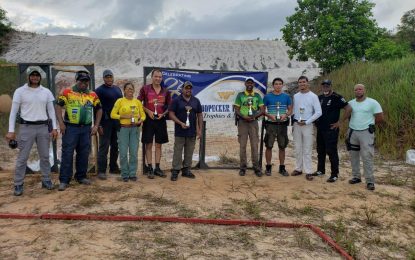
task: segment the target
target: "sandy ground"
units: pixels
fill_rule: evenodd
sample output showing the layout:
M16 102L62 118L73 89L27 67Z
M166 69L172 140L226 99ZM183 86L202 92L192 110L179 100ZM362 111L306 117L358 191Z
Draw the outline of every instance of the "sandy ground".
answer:
M65 192L41 190L39 174L28 175L25 180L24 196L16 197L12 195L12 170L14 159L6 160L7 150L0 148L4 169L0 173L0 213L71 213L111 215L146 215L238 219L251 219L309 223L319 226L352 255L359 259L403 259L415 256L415 223L414 168L398 162L386 162L378 160L376 169L377 183L375 192L366 191L364 183L355 185L348 184L350 173L346 155L342 155L340 180L332 184L326 182L327 175L308 182L303 176L283 177L276 173L275 166L273 175L258 178L249 170L246 177L239 177L237 170L195 170L196 179L181 178L176 182L160 178L151 180L140 174L138 182L123 183L118 180L119 176L111 175L107 181L101 181L92 175L93 185L85 186L73 182ZM56 221L36 220L0 220L0 259L207 259L334 259L340 256L310 231L288 229L233 227L143 222ZM293 169L293 158L288 156L287 169ZM58 183L57 174L53 174L54 183Z

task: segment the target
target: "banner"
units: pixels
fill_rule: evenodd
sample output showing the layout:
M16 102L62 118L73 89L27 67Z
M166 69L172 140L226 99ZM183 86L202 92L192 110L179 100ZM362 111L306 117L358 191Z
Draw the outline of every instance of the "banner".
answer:
M173 98L180 94L182 86L186 81L190 81L193 85L192 93L199 99L202 105L204 119L205 121L215 119L234 119L234 115L233 104L238 93L245 90L245 79L249 77L253 78L255 82L255 92L259 93L262 97L266 94L267 88L267 72L238 72L208 73L186 72L170 70L162 70L163 80L164 86L168 88L173 94Z

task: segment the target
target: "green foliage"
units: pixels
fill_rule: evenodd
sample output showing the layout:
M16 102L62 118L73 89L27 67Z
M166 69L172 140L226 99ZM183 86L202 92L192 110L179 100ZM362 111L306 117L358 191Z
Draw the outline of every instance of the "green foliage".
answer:
M413 10L408 11L402 16L400 25L398 25L398 31L397 35L400 40L406 42L410 43L411 47L415 52L415 9L411 9Z
M385 38L381 37L377 42L375 42L373 46L366 50L366 59L372 61L379 61L387 59L400 58L401 58L409 54L409 49L407 45L405 44L401 44L397 43L391 39L389 38Z
M292 59L296 54L298 60L305 61L311 58L317 61L325 72L329 72L345 64L360 59L364 56L365 52L377 39L380 32L375 21L372 17L372 9L375 5L365 0L361 1L355 0L333 0L329 1L317 0L297 0L298 6L295 13L291 16L287 18L287 23L282 30L284 40L291 49L287 52Z
M345 65L341 69L334 71L325 77L330 78L333 82L334 90L344 96L346 100L350 100L354 98L353 87L358 83L363 83L366 87L366 96L376 99L382 107L385 118L385 123L376 129L376 146L383 157L391 159L403 159L407 150L415 147L415 94L414 90L415 84L415 55L409 55L401 59L391 59L376 63L370 62L358 62ZM348 125L344 125L341 130L343 137Z
M2 37L6 34L12 30L12 28L11 24L6 16L6 14L7 12L0 7L0 37Z

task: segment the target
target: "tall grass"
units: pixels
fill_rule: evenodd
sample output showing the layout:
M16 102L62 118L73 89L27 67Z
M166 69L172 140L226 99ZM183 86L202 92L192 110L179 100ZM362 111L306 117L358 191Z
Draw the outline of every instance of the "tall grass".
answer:
M334 90L342 95L348 100L354 99L353 87L358 83L363 83L366 87L366 92L367 96L375 99L381 104L385 117L385 123L382 127L377 128L376 137L376 146L382 156L389 159L403 159L407 149L415 148L415 55L411 55L404 58L395 60L387 60L379 63L363 62L349 64L323 77L332 79ZM342 132L344 133L347 126L343 126Z

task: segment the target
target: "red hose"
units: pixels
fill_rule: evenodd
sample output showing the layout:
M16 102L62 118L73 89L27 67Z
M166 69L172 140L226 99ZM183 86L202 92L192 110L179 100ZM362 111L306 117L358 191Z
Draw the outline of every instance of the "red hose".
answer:
M319 228L311 224L290 223L267 221L245 220L221 219L184 218L178 217L152 216L119 216L97 215L73 214L24 214L0 213L0 219L38 219L61 220L82 220L105 221L150 221L165 222L180 223L201 224L224 225L251 226L258 226L282 228L308 228L320 237L343 257L348 260L352 260L353 258L331 238Z

